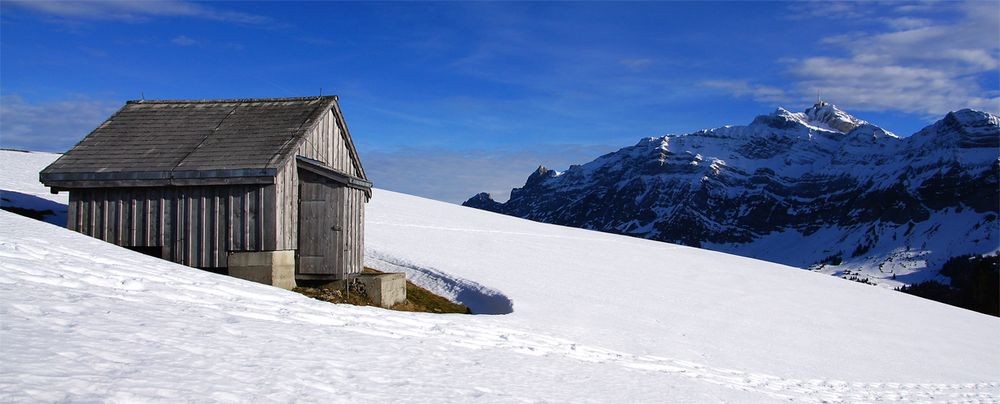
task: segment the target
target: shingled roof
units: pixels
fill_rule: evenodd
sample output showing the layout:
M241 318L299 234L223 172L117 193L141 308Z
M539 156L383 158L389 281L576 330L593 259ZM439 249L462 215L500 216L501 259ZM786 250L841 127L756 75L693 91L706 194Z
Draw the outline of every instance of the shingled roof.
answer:
M213 100L138 100L130 101L69 151L40 173L41 182L54 185L70 181L135 181L219 179L230 178L227 182L264 182L294 155L299 145L326 110L333 109L340 115L336 96L319 97ZM361 179L366 179L355 149L342 119L338 120Z

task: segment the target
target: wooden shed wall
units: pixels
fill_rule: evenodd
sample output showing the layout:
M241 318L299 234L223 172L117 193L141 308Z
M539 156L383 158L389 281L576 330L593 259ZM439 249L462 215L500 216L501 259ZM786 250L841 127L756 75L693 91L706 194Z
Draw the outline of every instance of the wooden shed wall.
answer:
M162 258L193 267L227 267L227 251L262 251L269 236L265 230L274 226L273 216L268 219L264 213L273 210L261 208L273 202L274 185L236 185L230 186L181 187L96 188L71 190L68 209L68 228L121 246L162 247Z
M364 249L365 204L368 200L363 190L347 187L343 187L345 203L342 210L344 227L345 253L344 256L347 261L345 271L348 274L354 274L361 273L363 269Z
M274 187L276 206L275 213L276 221L274 250L297 250L298 248L299 193L297 167L294 159L279 170Z
M355 167L343 132L338 124L333 110L328 110L318 119L318 123L306 136L305 140L298 149L297 154L323 163L332 168L352 176L360 176Z
M360 175L356 169L343 132L337 122L335 111L331 109L326 111L319 119L319 123L308 133L304 142L300 145L297 154L323 163L327 166L352 176ZM293 250L298 248L298 213L299 181L296 161L293 159L278 171L274 190L277 203L275 215L275 245L266 245L267 249L282 250ZM363 192L356 191L361 194L361 202L365 201ZM363 213L363 205L353 210L359 210Z
M309 225L299 223L299 187L300 175L294 160L278 172L276 183L270 191L275 193L276 208L274 213L275 219L275 244L273 248L265 243L265 249L286 250L298 250L299 225ZM330 248L342 248L344 252L343 256L346 261L345 273L350 274L360 273L363 268L364 240L364 213L367 197L362 190L345 186L341 188L342 195L338 199L345 202L341 206L331 205L343 226L343 245Z

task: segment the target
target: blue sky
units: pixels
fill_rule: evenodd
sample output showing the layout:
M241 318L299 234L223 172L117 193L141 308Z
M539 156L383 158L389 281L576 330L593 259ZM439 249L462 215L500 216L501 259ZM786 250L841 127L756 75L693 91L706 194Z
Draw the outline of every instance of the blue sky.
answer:
M502 200L540 164L559 170L637 142L641 138L747 122L780 106L799 111L813 103L816 92L851 113L905 136L952 110L971 107L996 113L1000 110L1000 2L877 3L685 2L637 3L444 3L96 2L3 1L0 13L0 146L45 151L65 151L130 98L165 99L280 97L337 93L363 161L377 187L458 203L483 190Z

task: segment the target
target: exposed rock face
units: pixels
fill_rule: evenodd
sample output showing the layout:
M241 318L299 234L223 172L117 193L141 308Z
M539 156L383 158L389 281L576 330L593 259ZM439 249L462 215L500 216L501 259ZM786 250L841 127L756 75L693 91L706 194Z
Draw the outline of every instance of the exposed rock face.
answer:
M501 212L502 208L502 204L493 200L490 194L485 192L482 192L470 198L461 205L471 207L492 212Z
M840 275L848 273L874 278L888 286L916 282L936 276L939 266L955 255L995 253L1000 248L998 162L1000 154L1000 121L995 115L967 109L955 112L907 138L902 138L822 102L800 114L781 109L757 118L749 125L704 130L686 135L650 138L561 173L539 167L523 187L512 190L510 201L500 204L479 194L464 205L539 221L648 238L734 253Z

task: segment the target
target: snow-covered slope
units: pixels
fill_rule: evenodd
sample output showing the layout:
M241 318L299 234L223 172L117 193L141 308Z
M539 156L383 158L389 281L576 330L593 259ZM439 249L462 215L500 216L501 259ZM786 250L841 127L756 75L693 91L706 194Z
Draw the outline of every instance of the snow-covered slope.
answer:
M323 303L286 291L204 272L145 256L54 226L0 211L0 395L7 401L419 401L533 401L650 402L760 401L1000 400L1000 319L901 294L751 259L657 242L533 222L376 189L368 211L366 264L382 269L403 269L424 285L468 302L476 309L511 313L491 316L414 314Z
M942 265L954 256L994 254L1000 249L1000 187L999 183L1000 119L988 113L969 109L949 113L940 121L904 139L826 103L820 103L799 114L782 109L756 118L751 124L704 130L685 135L650 138L561 173L540 167L521 188L513 189L510 200L500 205L483 193L472 198L464 205L540 221L678 243L747 256L846 277L853 274L891 288L935 278L948 284L948 279L937 275Z
M0 207L14 207L31 210L44 220L51 223L65 226L67 218L66 206L68 198L67 193L57 194L52 194L38 182L38 171L54 161L60 155L50 153L7 150L0 150L2 174L0 174Z

